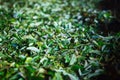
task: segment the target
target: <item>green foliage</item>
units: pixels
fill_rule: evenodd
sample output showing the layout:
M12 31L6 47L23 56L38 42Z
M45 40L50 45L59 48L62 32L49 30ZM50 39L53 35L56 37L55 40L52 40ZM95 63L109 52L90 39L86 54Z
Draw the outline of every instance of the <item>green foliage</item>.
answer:
M111 44L111 40L119 37L120 35L114 36L110 35L105 37L98 33L96 28L100 21L109 20L111 19L111 15L109 12L99 11L95 9L94 4L94 0L80 0L82 1L76 0L21 0L13 0L9 1L5 0L5 1L1 0L0 4L0 61L0 80L37 80L78 80L82 79L87 80L92 79L97 76L104 72L101 66L101 62L110 51L112 46L112 48L116 47L117 39L114 44ZM115 50L113 48L113 53Z

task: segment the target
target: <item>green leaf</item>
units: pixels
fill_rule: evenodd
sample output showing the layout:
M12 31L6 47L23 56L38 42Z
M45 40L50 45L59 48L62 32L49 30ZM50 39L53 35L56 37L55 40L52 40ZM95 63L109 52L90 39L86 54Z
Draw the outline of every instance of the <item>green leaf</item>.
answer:
M39 53L41 51L37 48L35 47L27 47L27 50L29 50Z
M70 59L69 55L65 55L65 63L71 62L70 61Z
M94 73L92 73L88 74L88 78L94 77L99 75L103 73L103 70L101 69L96 70Z
M54 75L53 80L63 80L62 75L59 73L55 73L55 77Z
M0 53L0 58L2 58L6 57L6 55L2 53Z
M64 75L67 76L65 75L70 76L68 77L72 80L79 80L78 77L66 72L65 70L56 70L56 72L60 72L64 74L62 75Z
M31 62L33 58L31 57L27 57L25 61L25 63L31 63Z
M0 38L0 43L2 40L2 38Z
M74 53L71 58L70 65L72 65L77 61L76 56Z

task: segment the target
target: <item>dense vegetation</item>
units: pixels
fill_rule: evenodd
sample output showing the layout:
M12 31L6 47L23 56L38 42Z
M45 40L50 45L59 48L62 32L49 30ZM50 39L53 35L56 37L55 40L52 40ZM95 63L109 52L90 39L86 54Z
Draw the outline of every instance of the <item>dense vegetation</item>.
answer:
M106 11L102 10L98 10L95 5L98 4L98 0L0 0L0 80L118 80L117 77L120 76L120 59L119 61L120 53L120 34L118 29L112 27L115 25L111 23L114 18L113 13L109 10ZM116 34L115 30L118 30ZM113 31L111 30L116 29Z

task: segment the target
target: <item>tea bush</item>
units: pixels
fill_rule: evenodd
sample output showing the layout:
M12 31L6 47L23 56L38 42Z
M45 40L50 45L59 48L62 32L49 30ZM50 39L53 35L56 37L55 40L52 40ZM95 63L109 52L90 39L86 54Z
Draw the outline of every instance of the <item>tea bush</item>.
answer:
M104 67L104 62L111 60L110 55L113 53L120 51L119 49L120 43L119 45L120 34L118 33L114 34L110 33L105 37L102 32L98 30L100 22L109 21L113 18L109 11L101 11L97 9L94 5L97 1L91 0L87 1L87 0L34 0L1 0L0 3L0 40L0 80L97 80L97 77L105 72Z

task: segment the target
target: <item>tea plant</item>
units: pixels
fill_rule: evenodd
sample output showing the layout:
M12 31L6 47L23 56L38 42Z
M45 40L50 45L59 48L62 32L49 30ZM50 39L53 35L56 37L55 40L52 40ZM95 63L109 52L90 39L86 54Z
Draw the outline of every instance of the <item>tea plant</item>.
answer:
M98 26L100 22L105 20L110 21L112 17L109 11L100 11L95 8L94 4L95 4L94 0L80 0L82 1L76 0L16 0L1 0L0 3L0 40L0 80L91 80L96 79L96 77L105 72L102 63L107 60L112 48L112 52L119 52L115 49L118 49L120 45L118 42L120 36L119 33L114 35L110 34L107 36L103 36L101 31L99 33ZM114 41L115 38L115 43Z

